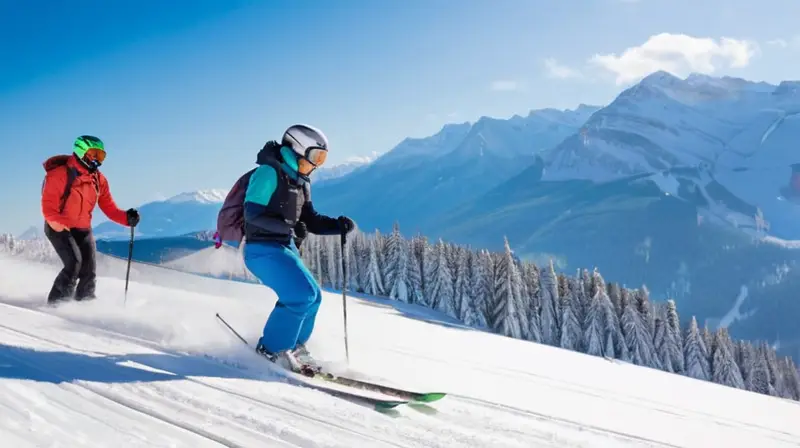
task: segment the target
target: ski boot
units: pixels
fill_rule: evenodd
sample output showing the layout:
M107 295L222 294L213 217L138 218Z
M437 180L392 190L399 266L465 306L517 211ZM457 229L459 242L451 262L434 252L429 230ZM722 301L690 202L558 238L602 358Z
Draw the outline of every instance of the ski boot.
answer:
M322 368L312 356L304 344L298 344L292 352L295 358L300 362L316 373L321 373Z
M292 352L288 350L276 353L271 353L259 342L256 347L255 351L280 367L290 371L296 373L309 377L313 377L316 372L311 365L309 366L298 360Z

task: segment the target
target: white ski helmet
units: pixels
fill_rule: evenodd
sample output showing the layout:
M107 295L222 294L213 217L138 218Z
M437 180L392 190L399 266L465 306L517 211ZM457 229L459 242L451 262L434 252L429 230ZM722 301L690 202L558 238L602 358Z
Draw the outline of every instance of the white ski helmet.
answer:
M314 148L328 150L328 142L327 138L322 131L309 125L301 124L296 124L286 129L282 137L281 145L289 147L299 156L307 158L309 150Z
M302 174L307 176L317 168L324 164L327 157L328 147L328 142L327 138L322 131L309 125L301 124L297 124L287 128L282 137L282 145L292 149L298 157L298 171Z

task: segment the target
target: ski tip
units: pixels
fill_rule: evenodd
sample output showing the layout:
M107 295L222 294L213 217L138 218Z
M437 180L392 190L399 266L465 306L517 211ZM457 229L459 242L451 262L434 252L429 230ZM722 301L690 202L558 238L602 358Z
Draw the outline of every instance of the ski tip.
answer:
M439 400L443 398L448 394L445 393L423 393L416 397L415 401L427 403L434 402Z
M404 405L409 403L406 401L382 401L374 404L375 409L379 411L384 411L391 410L399 406Z

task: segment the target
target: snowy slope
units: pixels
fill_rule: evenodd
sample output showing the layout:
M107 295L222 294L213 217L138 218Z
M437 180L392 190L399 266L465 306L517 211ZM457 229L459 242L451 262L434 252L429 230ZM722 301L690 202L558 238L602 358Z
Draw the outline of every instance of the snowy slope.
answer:
M0 284L0 438L13 447L43 446L248 446L352 447L356 446L449 447L461 446L546 447L577 446L786 447L800 444L800 407L795 403L651 370L471 330L442 322L432 313L425 320L407 317L407 310L375 302L348 300L351 368L367 376L413 388L445 390L453 394L430 407L401 408L394 414L381 414L356 404L277 381L266 364L248 351L214 320L219 311L251 341L256 337L275 299L264 286L204 278L148 266L135 266L137 280L131 284L127 303L123 305L124 261L110 259L104 271L114 276L100 278L99 301L50 309L41 306L55 267L2 256L0 270L5 274ZM341 296L326 293L311 350L339 366L343 364ZM210 355L243 364L251 369L235 368L198 355Z

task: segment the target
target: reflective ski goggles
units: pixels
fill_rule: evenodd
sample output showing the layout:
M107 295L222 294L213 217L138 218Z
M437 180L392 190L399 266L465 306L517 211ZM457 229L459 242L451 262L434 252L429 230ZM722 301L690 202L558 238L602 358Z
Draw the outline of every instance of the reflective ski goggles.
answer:
M317 147L311 147L306 149L306 153L305 157L309 162L318 167L324 164L327 157L327 150Z
M315 169L323 165L327 157L327 150L317 147L311 147L306 150L306 156L298 158L298 173L305 175L309 175Z
M105 150L98 148L89 148L84 155L87 160L94 161L101 163L103 163L105 158L106 158L106 154Z

